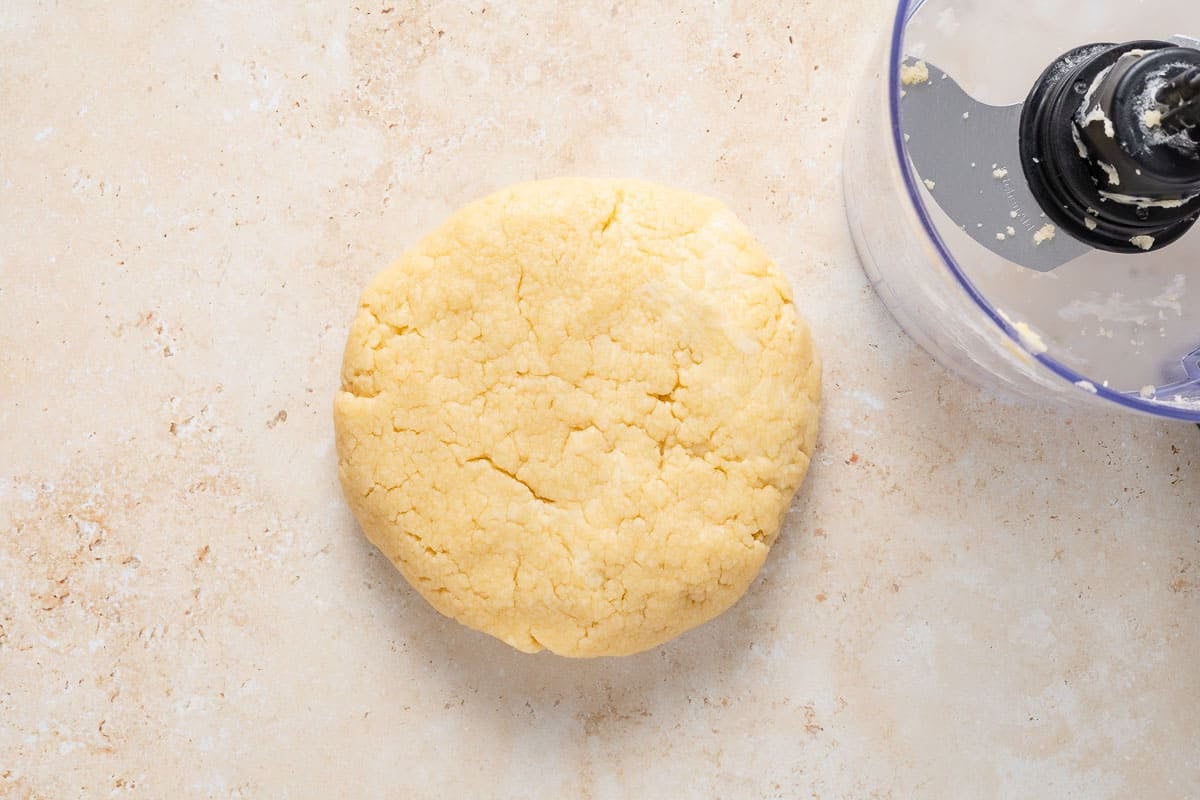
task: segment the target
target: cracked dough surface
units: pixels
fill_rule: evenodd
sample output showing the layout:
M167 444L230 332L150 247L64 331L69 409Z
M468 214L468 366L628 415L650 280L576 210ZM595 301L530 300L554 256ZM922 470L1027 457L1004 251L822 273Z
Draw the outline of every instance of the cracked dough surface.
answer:
M364 293L348 339L334 412L340 477L348 501L368 537L437 610L526 652L549 649L566 656L621 655L651 648L725 611L744 593L761 567L808 465L816 437L821 370L805 323L797 316L786 279L729 210L711 199L643 182L558 179L517 185L465 206L372 281Z

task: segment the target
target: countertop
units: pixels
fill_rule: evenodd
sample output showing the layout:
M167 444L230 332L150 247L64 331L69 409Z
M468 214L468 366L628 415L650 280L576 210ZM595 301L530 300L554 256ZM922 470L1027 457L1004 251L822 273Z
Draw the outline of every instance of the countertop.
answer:
M1200 441L1196 427L1129 416L1071 415L998 403L943 371L899 331L864 279L843 219L840 151L857 84L889 19L884 0L704 3L667 11L655 3L222 2L15 3L0 8L0 741L0 796L20 798L720 797L725 798L1200 797ZM579 661L522 654L435 614L361 536L338 488L330 412L344 339L362 284L456 206L513 181L564 174L642 177L718 196L743 218L788 274L824 355L826 400L815 464L760 578L731 612L671 643L632 658Z

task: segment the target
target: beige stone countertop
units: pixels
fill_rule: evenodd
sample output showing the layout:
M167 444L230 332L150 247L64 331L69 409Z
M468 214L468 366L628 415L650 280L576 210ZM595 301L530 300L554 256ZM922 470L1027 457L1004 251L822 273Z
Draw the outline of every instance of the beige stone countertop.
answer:
M6 0L0 13L0 796L184 798L1200 798L1200 437L1195 427L1130 416L1069 415L998 404L943 371L899 331L864 279L842 216L841 145L857 84L889 19L885 0L770 2L504 2L133 0L112 3ZM826 403L814 466L761 577L731 612L671 643L632 658L582 661L522 654L435 614L361 536L338 488L330 414L345 333L363 283L456 206L510 182L564 174L641 177L719 196L744 219L788 274L825 356Z

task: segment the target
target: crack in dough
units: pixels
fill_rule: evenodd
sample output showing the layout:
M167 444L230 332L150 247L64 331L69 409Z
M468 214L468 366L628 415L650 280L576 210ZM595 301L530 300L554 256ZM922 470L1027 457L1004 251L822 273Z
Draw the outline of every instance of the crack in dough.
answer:
M821 369L806 326L797 314L786 279L731 212L715 200L642 182L558 179L514 186L466 206L375 278L365 290L348 339L334 412L340 476L346 496L366 535L436 609L527 652L545 648L567 656L626 655L655 646L727 610L757 575L807 468L816 438Z

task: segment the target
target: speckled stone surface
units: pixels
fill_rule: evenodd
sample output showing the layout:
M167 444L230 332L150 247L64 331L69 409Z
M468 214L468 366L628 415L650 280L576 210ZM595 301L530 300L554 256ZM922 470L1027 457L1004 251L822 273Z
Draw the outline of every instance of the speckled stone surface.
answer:
M887 21L887 2L713 3L679 12L653 3L495 4L223 2L11 3L0 6L0 724L0 796L20 798L631 797L820 798L1001 797L1200 798L1200 438L1195 427L1124 416L1068 416L997 404L939 369L900 333L868 288L843 222L839 152L857 81ZM337 488L330 415L344 337L362 283L453 208L509 182L562 174L644 177L717 196L737 211L790 276L826 359L826 406L815 465L762 576L733 611L665 646L629 659L581 661L520 654L435 614L361 536Z

